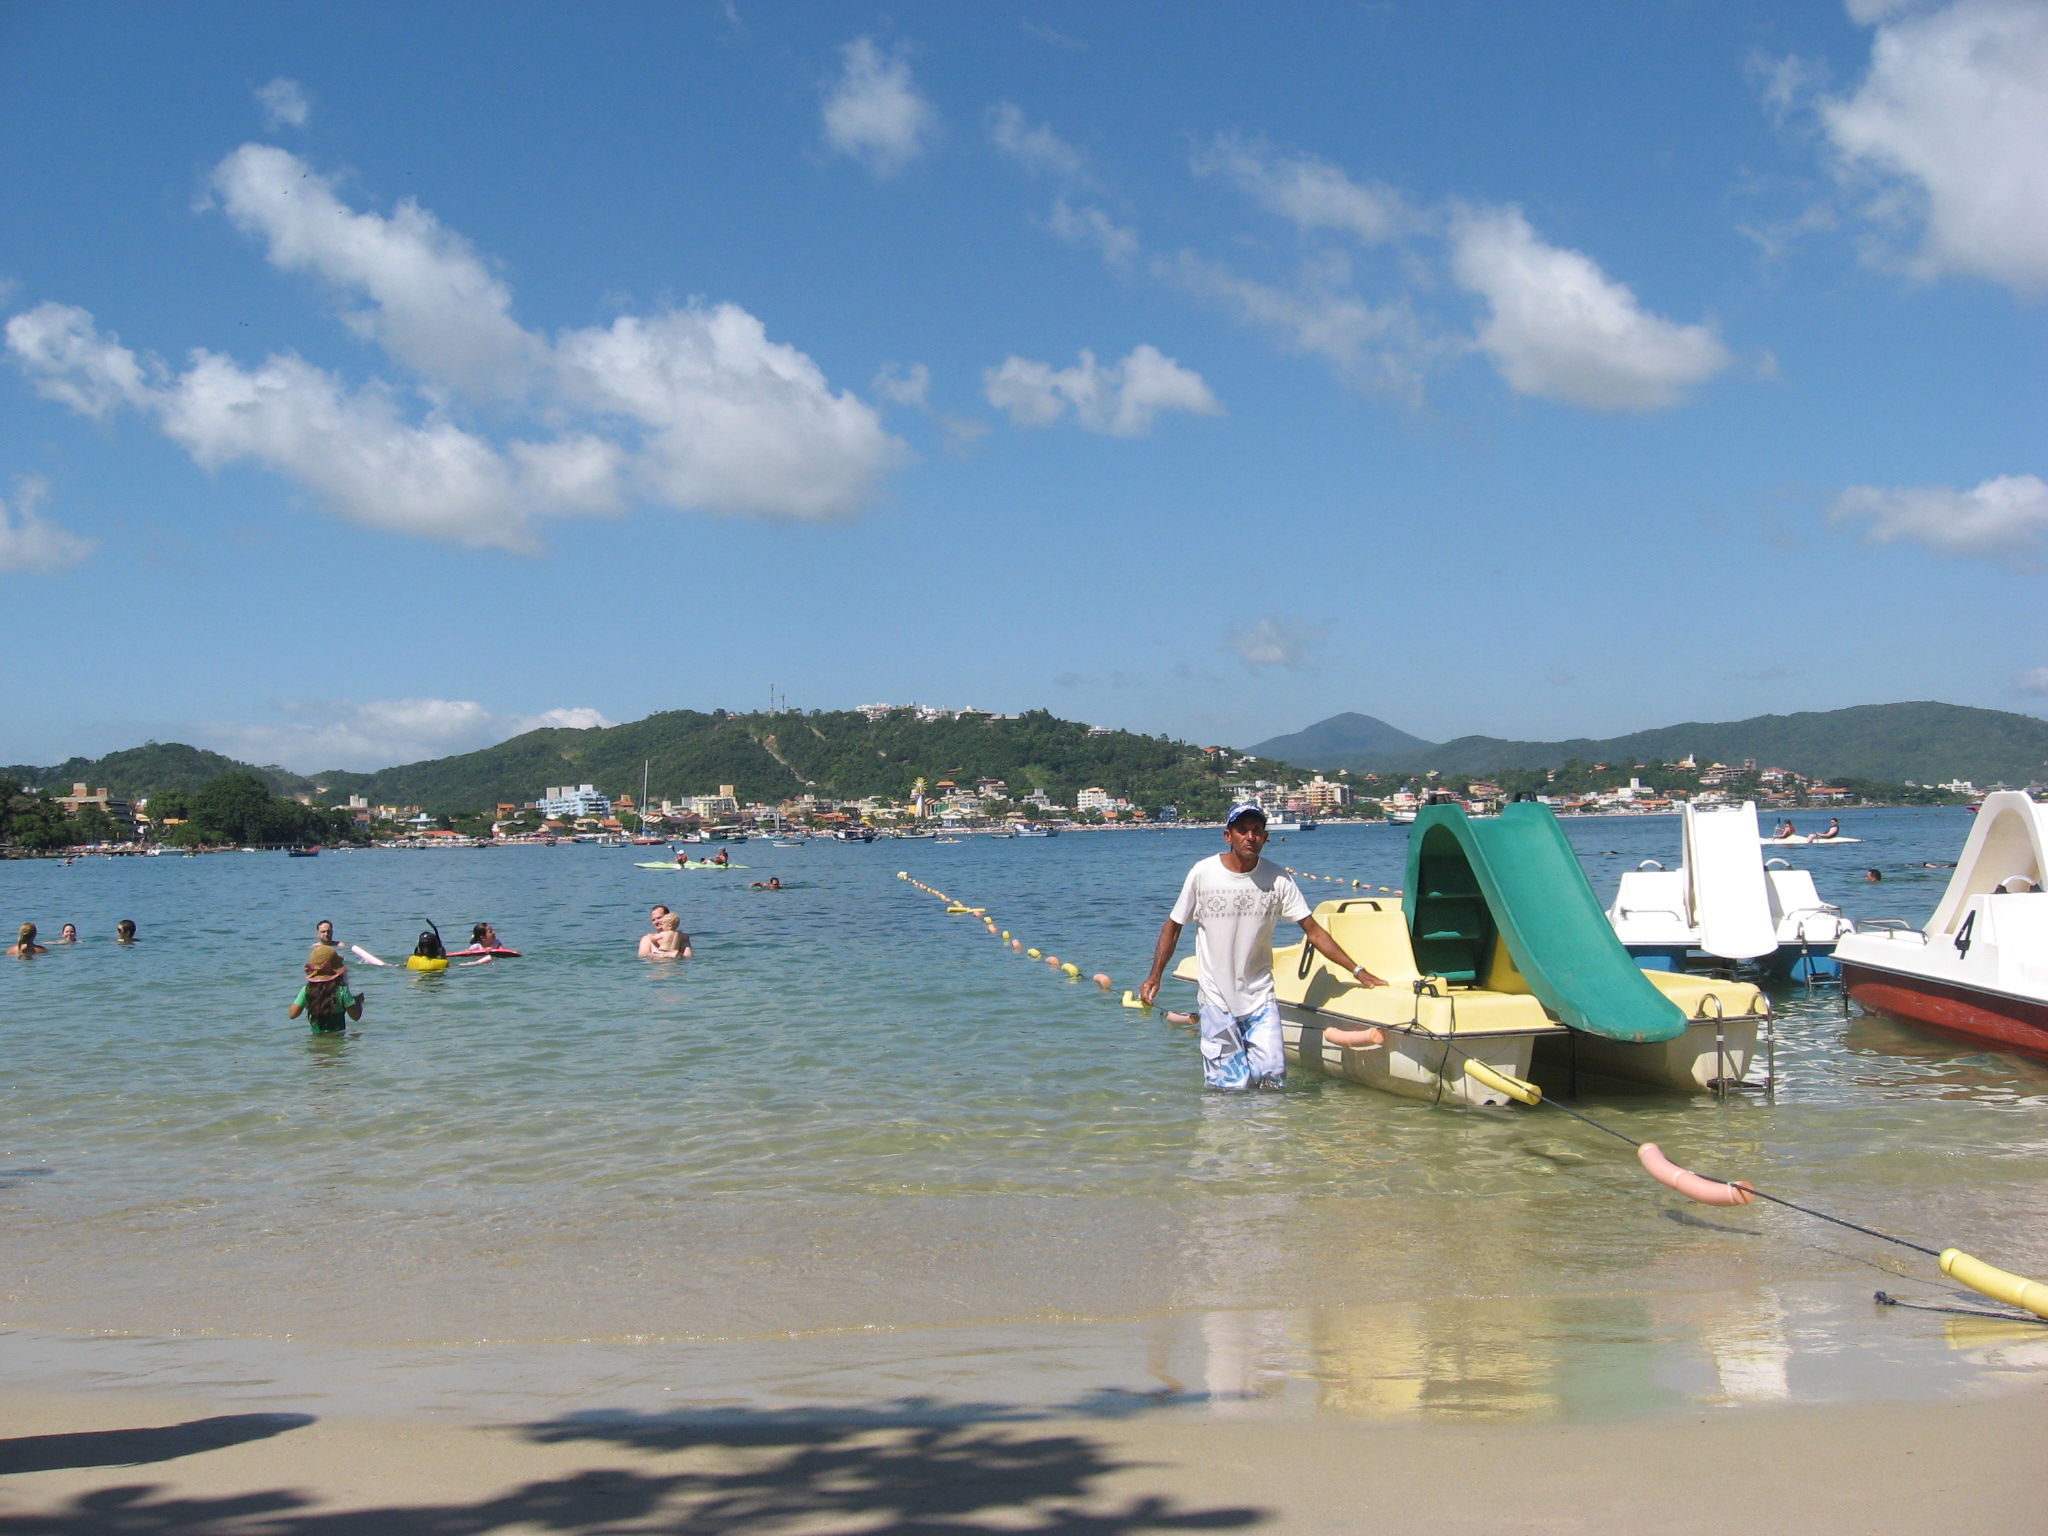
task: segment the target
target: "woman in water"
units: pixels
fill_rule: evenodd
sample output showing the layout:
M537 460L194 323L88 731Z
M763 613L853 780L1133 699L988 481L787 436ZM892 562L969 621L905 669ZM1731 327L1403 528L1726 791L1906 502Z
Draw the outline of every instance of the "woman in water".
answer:
M471 947L485 951L496 951L504 948L492 925L487 922L480 922L472 926Z
M8 955L25 957L48 952L47 948L36 943L37 929L35 923L23 923L19 928L17 944L6 951Z
M60 933L59 944L75 944L79 942L77 929L75 924L67 922L63 924Z
M304 1014L315 1032L331 1033L343 1031L350 1021L361 1021L364 1001L347 986L347 970L333 945L317 944L312 948L305 966L305 983L287 1011L288 1018L297 1019Z
M124 945L134 944L137 940L137 928L133 920L123 919L116 924L116 933L117 943Z

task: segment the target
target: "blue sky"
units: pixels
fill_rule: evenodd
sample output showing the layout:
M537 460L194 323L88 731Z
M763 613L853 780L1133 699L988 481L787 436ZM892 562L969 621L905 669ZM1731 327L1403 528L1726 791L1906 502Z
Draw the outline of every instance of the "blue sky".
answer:
M539 722L599 723L677 708L971 703L1239 745L1355 709L1424 736L1559 737L1917 697L2037 712L2048 702L2048 367L2048 3L1164 4L101 6L18 1L0 12L0 625L10 662L0 761L39 762L175 738L297 768L366 767L475 747Z

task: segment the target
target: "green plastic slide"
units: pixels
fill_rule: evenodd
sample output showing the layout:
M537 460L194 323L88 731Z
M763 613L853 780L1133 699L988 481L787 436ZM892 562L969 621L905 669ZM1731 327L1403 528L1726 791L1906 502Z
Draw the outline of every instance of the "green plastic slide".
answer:
M1575 855L1548 807L1524 801L1507 806L1497 820L1472 821L1459 807L1433 806L1421 810L1411 831L1404 905L1419 969L1457 983L1487 987L1499 937L1538 1000L1568 1027L1616 1040L1641 1043L1673 1039L1688 1026L1683 1012L1646 979L1614 934Z

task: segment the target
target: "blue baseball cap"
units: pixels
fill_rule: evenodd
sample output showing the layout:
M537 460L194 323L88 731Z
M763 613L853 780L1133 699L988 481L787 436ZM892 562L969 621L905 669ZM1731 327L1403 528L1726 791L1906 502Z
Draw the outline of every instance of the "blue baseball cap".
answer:
M1255 801L1238 802L1230 808L1225 819L1226 827L1232 826L1244 815L1255 814L1263 821L1267 819L1267 814L1264 808Z

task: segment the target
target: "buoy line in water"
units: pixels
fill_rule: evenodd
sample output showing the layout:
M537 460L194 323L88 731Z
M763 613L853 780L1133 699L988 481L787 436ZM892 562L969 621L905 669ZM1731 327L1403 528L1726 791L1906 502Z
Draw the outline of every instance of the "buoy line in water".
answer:
M1043 952L1035 947L1027 948L1022 939L1015 937L1010 931L1001 929L985 907L970 906L912 877L905 871L897 871L897 878L938 900L946 902L948 915L973 916L981 922L988 933L995 936L1014 953L1022 954L1033 960L1041 960L1050 968L1072 981L1081 980L1082 972L1079 966ZM1098 972L1089 977L1099 989L1106 992L1113 986L1112 979L1105 973Z
M1424 1031L1461 1056L1465 1074L1523 1104L1556 1109L1635 1148L1639 1164L1662 1185L1699 1203L1725 1207L1751 1204L1759 1199L1935 1259L1942 1275L2016 1310L2011 1313L1964 1311L1966 1315L2029 1323L2048 1323L2048 1285L1998 1268L1953 1247L1938 1250L1759 1189L1747 1180L1714 1180L1670 1161L1655 1141L1642 1141L1543 1095L1540 1086L1511 1076L1474 1059L1449 1035ZM1001 927L985 906L971 906L899 870L897 878L946 904L947 915L972 916L1012 952L1041 961L1073 982L1082 978L1079 966L1042 952ZM1934 1311L1963 1310L1901 1300L1881 1291L1874 1294L1878 1304ZM1127 988L1122 999L1123 1007L1152 1011ZM1109 974L1098 971L1089 978L1105 993L1114 986ZM1181 1022L1188 1016L1167 1012L1168 1021ZM1351 881L1357 889L1374 889L1363 882ZM1335 882L1337 877L1308 877Z
M1298 880L1346 885L1350 888L1380 894L1403 895L1403 890L1383 886L1375 886L1370 882L1338 876L1316 874L1298 870L1290 866L1282 866L1284 872Z
M1539 1107L1547 1105L1634 1147L1640 1164L1656 1181L1698 1203L1724 1207L1750 1204L1759 1199L1933 1258L1944 1276L2017 1310L2011 1313L1970 1312L1965 1314L2025 1323L2048 1323L2048 1286L1986 1263L1954 1247L1939 1250L1758 1189L1747 1180L1714 1180L1672 1162L1655 1142L1639 1140L1542 1094L1541 1088L1477 1061L1446 1035L1442 1042L1464 1057L1464 1073L1520 1102ZM1881 1305L1902 1305L1924 1310L1958 1310L1899 1300L1880 1290L1874 1298Z

